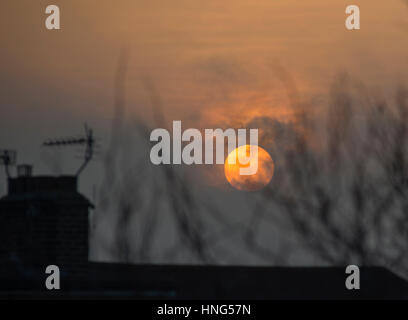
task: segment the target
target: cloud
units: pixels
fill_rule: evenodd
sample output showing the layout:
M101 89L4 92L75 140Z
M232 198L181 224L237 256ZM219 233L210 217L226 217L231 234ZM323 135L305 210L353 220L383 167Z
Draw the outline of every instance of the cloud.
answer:
M263 117L255 117L248 122L245 126L249 129L251 128L259 130L259 145L271 151L277 151L277 149L282 149L287 147L292 144L297 134L294 127L294 124L290 122L288 123L283 122L271 117L265 116Z
M215 84L221 84L219 83L238 85L247 85L254 82L254 78L250 72L245 67L243 63L229 56L211 56L211 57L201 60L197 62L197 70L199 73L199 80L206 83Z

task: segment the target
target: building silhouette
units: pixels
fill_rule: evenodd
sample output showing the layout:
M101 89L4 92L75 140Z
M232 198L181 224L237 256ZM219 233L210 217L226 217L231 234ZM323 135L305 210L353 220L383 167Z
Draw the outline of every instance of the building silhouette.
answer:
M86 276L88 260L88 225L89 209L94 206L82 195L77 190L77 176L61 176L57 177L43 176L32 176L30 167L25 166L19 168L19 175L15 178L8 178L8 194L0 199L0 264L4 270L22 269L27 273L44 270L45 266L52 265L64 266L63 272L74 277Z
M88 262L88 224L89 211L94 205L77 191L77 176L32 176L30 166L19 167L17 178L8 178L8 194L0 199L0 298L52 298L164 299L408 299L408 285L404 280L383 268L361 268L361 290L346 290L345 285L345 267L319 268L308 268L216 266L136 265L129 264ZM61 272L61 290L48 291L44 284L47 276L44 272L48 265L57 265Z

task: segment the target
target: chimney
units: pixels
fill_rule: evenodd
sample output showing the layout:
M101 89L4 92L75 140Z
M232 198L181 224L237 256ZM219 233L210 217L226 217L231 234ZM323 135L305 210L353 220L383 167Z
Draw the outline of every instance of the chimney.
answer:
M8 179L9 193L0 199L0 274L2 262L7 263L15 256L25 266L33 270L41 270L42 275L45 266L53 264L59 266L66 276L79 277L86 277L88 258L88 226L89 208L94 207L87 199L77 191L77 176L32 176L32 167L26 165L17 167L18 177Z

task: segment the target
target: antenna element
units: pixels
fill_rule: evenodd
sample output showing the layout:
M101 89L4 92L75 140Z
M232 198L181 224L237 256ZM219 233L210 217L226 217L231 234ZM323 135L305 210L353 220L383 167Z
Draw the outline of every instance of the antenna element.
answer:
M92 158L94 153L95 139L93 135L93 131L86 123L84 127L85 131L85 135L83 137L75 138L71 138L52 140L47 141L42 144L47 147L60 146L82 145L86 146L84 158L84 162L76 172L77 177L85 168Z

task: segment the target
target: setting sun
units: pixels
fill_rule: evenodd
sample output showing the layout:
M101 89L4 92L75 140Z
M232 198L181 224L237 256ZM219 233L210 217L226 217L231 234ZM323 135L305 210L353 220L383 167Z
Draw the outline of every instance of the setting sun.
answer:
M239 190L248 191L256 191L261 189L267 185L272 178L274 171L274 163L269 153L262 148L257 146L251 146L256 152L250 157L250 146L246 145L237 148L230 153L227 158L224 166L225 176L231 186ZM250 162L256 161L258 170L254 175L240 175L240 168L246 167L250 164L242 165L238 160L238 154L241 152L246 152L246 155L250 158Z

